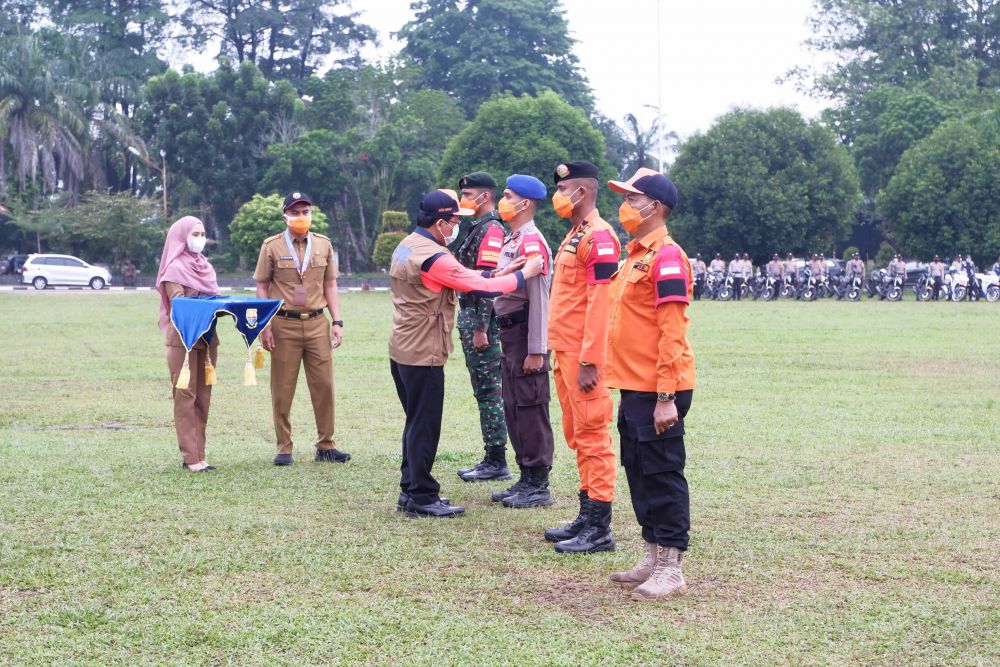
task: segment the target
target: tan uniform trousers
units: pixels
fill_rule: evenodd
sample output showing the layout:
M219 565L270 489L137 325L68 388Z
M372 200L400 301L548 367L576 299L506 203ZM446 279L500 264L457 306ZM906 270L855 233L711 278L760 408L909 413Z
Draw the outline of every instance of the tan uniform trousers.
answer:
M166 346L166 356L170 374L174 405L174 420L179 449L185 464L192 465L205 460L206 430L211 397L212 387L205 384L205 368L206 355L210 355L213 366L217 360L217 344L206 349L202 343L190 352L189 361L190 377L189 388L184 390L175 388L176 383L185 359L184 347Z
M275 347L271 355L272 364L270 381L273 414L278 454L290 454L293 450L290 417L290 412L298 379L300 366L304 364L317 430L316 448L320 450L334 449L334 391L332 349L330 339L330 325L326 317L315 317L308 320L287 319L275 316L270 322Z

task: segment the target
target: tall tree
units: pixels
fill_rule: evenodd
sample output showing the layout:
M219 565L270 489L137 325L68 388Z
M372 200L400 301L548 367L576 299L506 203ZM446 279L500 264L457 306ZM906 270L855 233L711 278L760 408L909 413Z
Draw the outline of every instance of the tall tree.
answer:
M507 95L483 104L473 121L447 145L439 170L439 187L455 188L461 176L475 170L486 170L494 175L502 187L504 178L513 173L531 174L551 185L554 170L560 163L572 160L589 160L599 167L602 183L618 175L606 159L603 137L590 123L582 111L569 105L554 92L545 91L536 98L527 96L517 97ZM565 221L556 217L550 206L540 206L535 220L551 243L562 239L567 230ZM607 187L601 187L598 201L601 212L607 217L611 217L613 199Z
M215 39L221 43L220 56L232 57L238 62L252 62L270 80L287 79L297 83L307 79L331 53L341 53L357 64L357 49L376 38L373 28L357 21L360 13L350 11L350 0L190 0L182 15L185 25L189 26L196 42Z
M971 120L952 120L941 125L930 135L905 152L894 175L877 202L885 220L886 232L896 247L909 254L926 258L933 254L972 253L979 264L993 260L1000 252L1000 140L1000 106L992 112Z
M740 109L727 114L707 131L691 138L682 145L670 173L679 191L679 204L670 224L674 234L690 251L731 253L744 250L759 260L781 251L807 252L828 249L847 235L855 206L860 199L857 175L846 149L836 143L834 134L818 123L805 121L797 111L779 108L765 111Z
M591 90L573 52L574 41L569 35L564 11L559 0L417 0L410 5L417 12L414 20L403 26L398 35L405 43L401 53L419 65L421 70L420 85L446 91L456 99L471 118L482 103L498 93L536 95L547 88L553 90L571 104L589 113L593 106Z

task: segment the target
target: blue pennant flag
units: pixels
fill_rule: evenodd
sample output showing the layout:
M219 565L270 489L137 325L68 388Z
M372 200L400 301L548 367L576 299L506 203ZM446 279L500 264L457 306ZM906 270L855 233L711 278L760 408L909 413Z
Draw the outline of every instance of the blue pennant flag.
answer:
M206 297L176 297L171 303L171 322L179 334L186 349L190 351L200 338L209 343L213 340L218 319L224 315L228 315L234 318L238 332L243 336L248 350L282 305L283 301L246 297L214 296Z

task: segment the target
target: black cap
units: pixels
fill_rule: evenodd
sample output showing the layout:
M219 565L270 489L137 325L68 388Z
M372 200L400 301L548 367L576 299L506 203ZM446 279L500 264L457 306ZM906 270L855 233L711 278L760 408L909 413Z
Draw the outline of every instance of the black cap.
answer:
M495 179L489 173L482 171L476 171L462 177L459 181L459 189L474 188L497 189L498 185Z
M282 211L286 210L295 203L303 202L313 206L313 203L309 196L304 193L296 191L287 195L284 200Z
M586 161L569 161L561 164L556 167L554 174L554 183L558 184L561 180L581 178L592 178L597 179L599 176L599 170L593 163Z

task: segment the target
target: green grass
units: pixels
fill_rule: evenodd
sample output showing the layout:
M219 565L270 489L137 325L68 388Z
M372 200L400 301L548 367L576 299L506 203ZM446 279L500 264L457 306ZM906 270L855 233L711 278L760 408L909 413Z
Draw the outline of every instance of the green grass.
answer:
M1000 418L1000 308L991 303L699 303L690 308L700 384L687 422L693 529L685 569L691 591L677 600L641 606L606 581L610 570L631 566L641 552L622 472L614 517L618 552L587 557L557 556L540 531L575 515L575 466L559 436L553 473L557 503L546 509L513 512L487 501L495 485L462 484L453 471L479 457L477 417L460 354L447 365L447 409L436 473L447 496L469 508L466 517L450 521L410 520L395 512L401 420L385 357L391 307L386 293L343 295L347 342L337 355L338 443L355 458L345 466L312 463L307 389L302 379L293 414L298 460L290 469L275 468L266 368L257 387L242 387L243 354L232 326L225 326L209 431L208 459L221 470L197 476L179 468L155 294L0 294L0 340L4 341L0 402L0 664L827 664L994 665L1000 663Z

